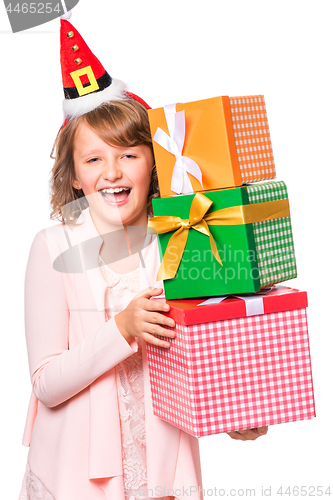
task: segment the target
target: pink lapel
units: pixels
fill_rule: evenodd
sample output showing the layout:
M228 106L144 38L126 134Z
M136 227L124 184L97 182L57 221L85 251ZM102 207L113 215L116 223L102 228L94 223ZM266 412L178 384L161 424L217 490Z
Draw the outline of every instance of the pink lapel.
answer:
M79 245L84 269L94 298L97 311L104 311L104 301L106 285L100 270L98 260L99 253L103 242L102 238L99 234L94 224L90 214L89 207L82 212L72 233L73 244Z

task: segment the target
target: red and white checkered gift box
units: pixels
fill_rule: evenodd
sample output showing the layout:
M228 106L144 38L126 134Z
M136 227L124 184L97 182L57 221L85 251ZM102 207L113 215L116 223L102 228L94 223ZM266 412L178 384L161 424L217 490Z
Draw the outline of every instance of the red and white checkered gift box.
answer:
M172 344L168 350L147 343L147 350L154 414L181 429L197 437L219 433L311 418L315 417L315 411L306 312L307 294L291 288L279 286L266 293L244 298L230 297L217 304L217 298L212 299L213 304L197 306L204 300L169 300L171 309L168 315L176 321L176 338L171 340Z

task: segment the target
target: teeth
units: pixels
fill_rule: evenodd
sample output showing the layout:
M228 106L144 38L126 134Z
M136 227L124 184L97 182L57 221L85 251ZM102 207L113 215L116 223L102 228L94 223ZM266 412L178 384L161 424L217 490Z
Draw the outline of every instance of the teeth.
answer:
M124 190L126 191L130 188L126 188L121 187L119 188L111 189L113 188L103 189L102 192L114 194L112 193L118 193L124 191Z

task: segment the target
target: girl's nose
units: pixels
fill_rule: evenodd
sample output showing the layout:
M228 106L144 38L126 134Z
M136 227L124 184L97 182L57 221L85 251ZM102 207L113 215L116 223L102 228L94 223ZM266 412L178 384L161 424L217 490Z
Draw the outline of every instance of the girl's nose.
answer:
M115 159L109 159L109 160L105 162L105 166L103 174L105 179L107 179L111 181L114 180L121 178L122 174L122 172L119 164L117 160Z

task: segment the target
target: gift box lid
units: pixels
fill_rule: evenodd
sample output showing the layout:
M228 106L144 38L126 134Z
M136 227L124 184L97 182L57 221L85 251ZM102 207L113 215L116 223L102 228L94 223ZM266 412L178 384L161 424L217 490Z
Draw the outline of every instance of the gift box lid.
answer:
M173 319L178 323L188 326L196 324L223 320L240 318L260 314L266 314L275 312L293 310L307 307L307 293L293 288L282 286L275 286L252 295L215 297L207 300L203 299L194 299L168 300L167 302L170 306L170 311L164 314ZM220 299L219 303L216 302Z

